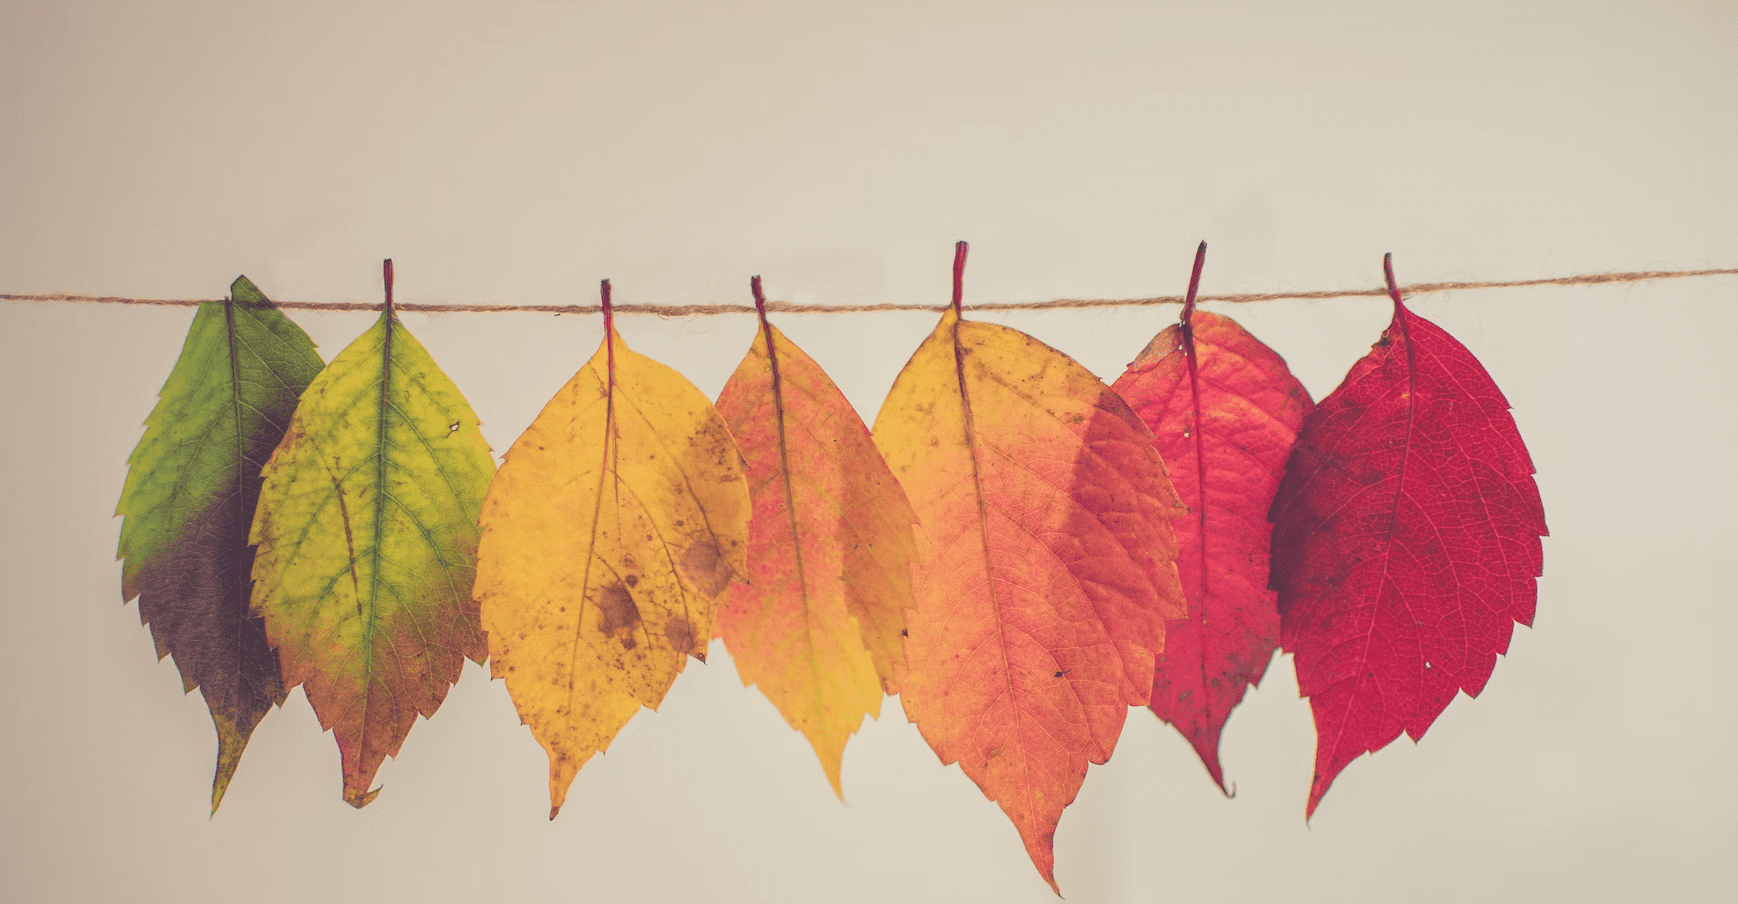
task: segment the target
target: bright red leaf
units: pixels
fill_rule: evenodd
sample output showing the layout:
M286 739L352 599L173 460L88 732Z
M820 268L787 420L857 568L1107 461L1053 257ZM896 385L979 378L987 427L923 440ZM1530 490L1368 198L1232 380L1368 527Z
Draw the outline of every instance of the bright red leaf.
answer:
M1164 649L1157 661L1150 708L1189 740L1220 789L1225 787L1218 751L1222 729L1249 687L1259 683L1279 641L1280 623L1275 595L1268 587L1270 529L1266 517L1294 442L1312 403L1281 357L1228 318L1194 309L1206 244L1200 244L1181 320L1158 335L1112 386L1148 425L1188 515L1172 524L1178 547L1178 570L1189 617L1168 624Z
M1476 697L1493 672L1496 654L1506 652L1514 622L1532 623L1546 525L1531 463L1504 397L1474 355L1440 328L1406 309L1385 260L1395 316L1383 336L1306 421L1273 506L1272 585L1279 593L1282 646L1294 654L1300 693L1310 698L1318 735L1316 765L1305 816L1311 814L1338 773L1356 756L1383 748L1403 731L1417 741L1460 689Z

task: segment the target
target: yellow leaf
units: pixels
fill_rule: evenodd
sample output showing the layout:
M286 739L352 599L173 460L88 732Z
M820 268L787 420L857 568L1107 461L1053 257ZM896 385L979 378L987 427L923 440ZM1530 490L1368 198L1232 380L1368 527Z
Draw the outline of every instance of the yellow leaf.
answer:
M550 758L551 819L556 815L579 768L596 752L601 752L641 706L656 709L690 654L703 661L716 607L734 577L744 576L750 501L737 448L723 421L702 393L675 371L633 352L614 333L606 281L604 288L605 340L590 361L561 389L509 451L481 509L482 536L475 589L495 677L505 679L519 713Z

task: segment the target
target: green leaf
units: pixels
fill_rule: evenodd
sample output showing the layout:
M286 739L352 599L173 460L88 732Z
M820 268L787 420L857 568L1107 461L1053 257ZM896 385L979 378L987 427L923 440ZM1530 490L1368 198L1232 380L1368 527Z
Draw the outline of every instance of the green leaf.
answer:
M230 299L200 305L181 353L146 424L147 430L129 460L130 468L117 511L123 519L118 554L123 559L122 600L138 598L141 620L150 626L159 657L172 655L187 691L201 688L218 734L219 752L211 796L215 813L254 729L271 706L285 698L277 656L267 644L262 621L249 612L250 576L254 553L247 536L260 492L260 467L284 434L299 396L323 365L312 341L244 276L233 281Z
M281 656L286 687L302 685L323 727L334 730L342 757L346 801L361 808L379 792L368 790L385 756L397 754L417 715L432 716L461 672L464 656L482 663L488 654L472 595L480 504L496 468L473 411L457 389L390 311L332 361L305 392L286 436L264 469L264 485L251 539L260 546L254 565L254 607L266 620L267 635Z

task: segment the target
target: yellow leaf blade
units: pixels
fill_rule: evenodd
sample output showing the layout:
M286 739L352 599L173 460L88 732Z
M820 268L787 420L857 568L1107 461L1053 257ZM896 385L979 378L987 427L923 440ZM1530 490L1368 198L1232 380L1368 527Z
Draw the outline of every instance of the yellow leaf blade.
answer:
M579 769L594 753L602 752L641 706L656 709L689 655L703 659L717 602L734 576L744 575L750 504L738 452L726 426L706 398L678 373L607 339L597 353L555 396L510 450L484 504L476 590L495 677L505 679L519 713L550 758L551 819L558 812Z

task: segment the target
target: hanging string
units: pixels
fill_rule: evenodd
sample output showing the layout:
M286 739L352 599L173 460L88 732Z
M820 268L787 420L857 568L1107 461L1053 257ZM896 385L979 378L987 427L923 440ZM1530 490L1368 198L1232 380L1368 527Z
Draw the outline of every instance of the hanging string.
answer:
M1635 271L1507 281L1417 283L1399 287L1406 297L1441 292L1544 286L1591 285L1738 274L1738 268L1664 271ZM1184 303L1182 295L1124 299L1060 299L1037 302L965 304L966 311L1008 311L1151 306ZM590 314L600 312L600 305L528 305L424 304L395 302L394 310L439 313L519 313ZM1315 300L1357 297L1386 297L1389 290L1380 288L1196 296L1198 302L1248 303L1284 300ZM905 303L838 305L768 301L767 312L800 314L911 311L942 312L948 305ZM115 304L161 306L196 306L213 299L148 299L56 293L48 294L0 294L0 301ZM613 314L649 314L668 318L730 314L755 314L755 305L731 304L660 305L648 304L612 304ZM336 311L381 311L383 305L369 303L276 301L274 306L281 309Z

